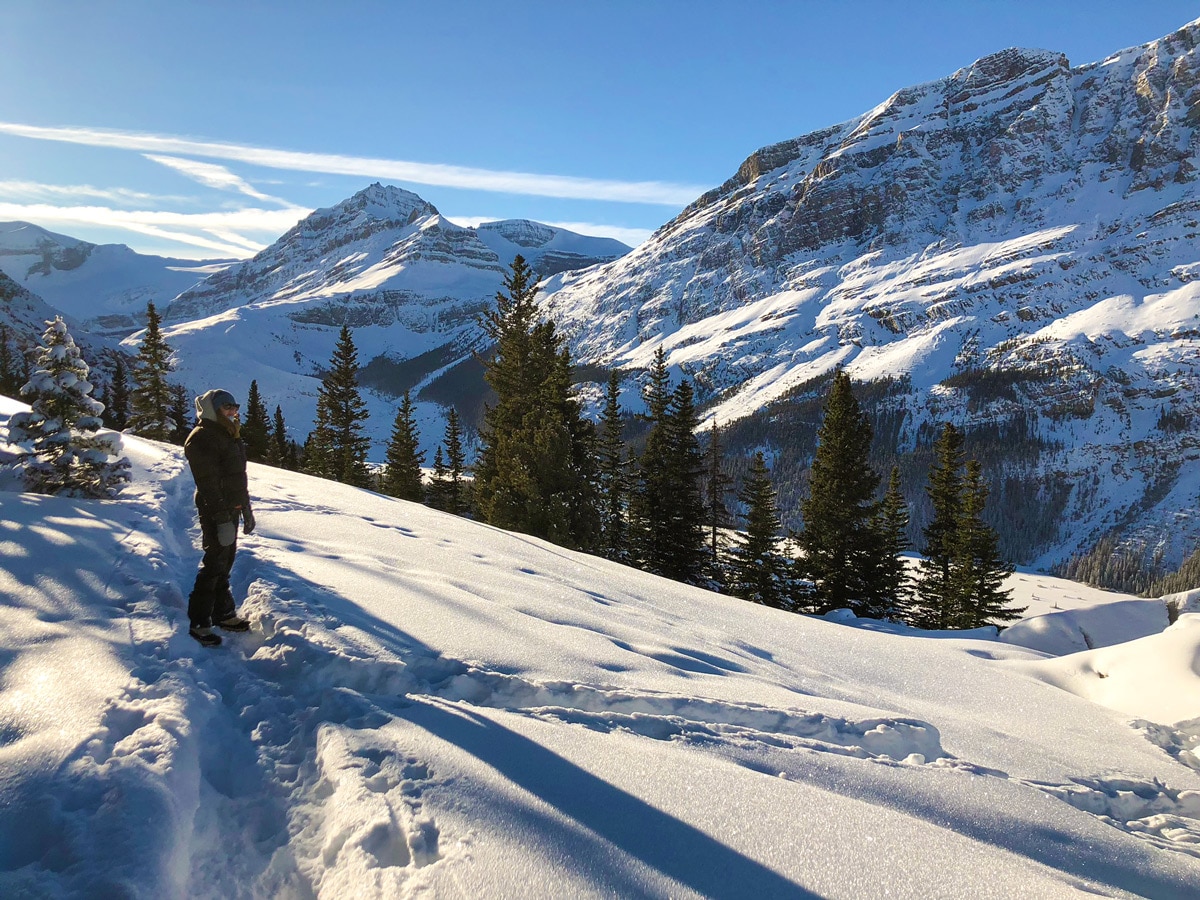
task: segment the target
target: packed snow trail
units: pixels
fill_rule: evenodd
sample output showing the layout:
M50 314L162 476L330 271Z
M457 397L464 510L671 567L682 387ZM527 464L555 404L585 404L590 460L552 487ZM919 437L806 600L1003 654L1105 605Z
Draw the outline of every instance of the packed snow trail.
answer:
M185 596L199 559L189 476L177 450L128 438L136 482L116 504L0 493L0 625L0 892L6 896L302 897L531 896L977 896L1185 896L1198 884L1199 784L1187 725L1130 721L1032 677L1022 669L1042 655L1000 643L876 632L764 610L419 507L295 474L250 467L260 530L242 541L233 584L256 628L208 651L186 636Z

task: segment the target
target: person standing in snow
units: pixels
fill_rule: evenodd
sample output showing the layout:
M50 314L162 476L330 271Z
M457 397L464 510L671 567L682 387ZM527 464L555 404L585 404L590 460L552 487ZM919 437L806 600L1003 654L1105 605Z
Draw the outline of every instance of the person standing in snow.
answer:
M201 527L203 556L188 603L191 636L207 647L219 645L222 638L213 632L213 625L228 631L247 631L250 623L237 614L229 580L236 552L239 518L245 534L252 533L256 524L249 500L245 448L240 438L239 404L227 390L213 389L194 399L198 423L185 440L184 449L196 486L195 497Z

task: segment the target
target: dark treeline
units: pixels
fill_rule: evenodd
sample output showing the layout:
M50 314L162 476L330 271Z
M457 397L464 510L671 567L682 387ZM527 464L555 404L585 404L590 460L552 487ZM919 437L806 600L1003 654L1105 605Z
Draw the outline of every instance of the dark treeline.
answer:
M628 564L682 582L711 588L784 610L815 614L845 607L859 614L946 629L1002 623L1016 616L999 584L1011 570L1001 559L995 533L981 518L989 493L979 461L944 452L936 461L947 483L929 496L939 524L929 548L938 552L940 580L933 591L918 590L901 555L909 549L909 508L900 491L900 469L892 465L885 488L874 467L875 425L861 409L848 377L839 372L825 384L830 389L805 408L810 465L796 499L803 512L798 527L781 522L777 479L762 452L739 458L726 453L727 434L702 430L691 381L672 378L660 347L639 386L645 411L633 417L620 408L620 373L609 373L605 403L598 423L585 417L573 385L571 358L555 325L538 311L536 276L518 256L483 323L492 347L481 362L492 399L483 410L478 454L471 478L465 478L458 415L450 415L444 442L436 449L432 484L422 485L419 441L408 392L402 397L378 486L381 490ZM335 391L352 386L355 370L349 332L344 329L322 389L317 426L328 420L327 437L315 429L302 454L307 470L354 483L366 458L347 423L362 421L350 399L335 402ZM328 456L327 444L358 462L318 471L312 461ZM866 387L884 399L904 392L887 385ZM901 418L877 419L895 434Z

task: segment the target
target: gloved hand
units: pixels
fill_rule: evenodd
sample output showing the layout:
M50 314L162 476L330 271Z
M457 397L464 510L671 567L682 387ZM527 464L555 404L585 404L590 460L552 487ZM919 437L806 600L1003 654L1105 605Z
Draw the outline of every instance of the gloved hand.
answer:
M237 520L235 518L228 521L219 523L217 527L217 536L219 544L223 547L228 547L234 544L236 540L237 530Z
M254 532L256 526L256 522L252 509L248 506L242 510L243 532L248 535Z

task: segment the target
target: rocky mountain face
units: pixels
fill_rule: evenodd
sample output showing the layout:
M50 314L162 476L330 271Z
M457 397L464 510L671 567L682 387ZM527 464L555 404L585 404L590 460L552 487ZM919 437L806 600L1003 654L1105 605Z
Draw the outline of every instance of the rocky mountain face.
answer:
M938 422L952 420L976 436L975 450L992 461L993 491L1013 514L1052 523L1014 553L1020 562L1050 566L1116 532L1125 544L1169 566L1191 552L1200 536L1199 499L1200 347L1200 27L1199 20L1159 40L1080 67L1046 51L1005 50L932 83L906 88L854 120L755 152L726 183L702 196L634 252L602 267L554 277L547 286L549 306L582 362L638 370L661 345L670 363L694 379L711 420L734 422L801 474L812 435L772 431L840 365L861 383L888 384L886 391L865 388L894 459L921 459ZM919 506L922 492L914 464L907 493Z
M175 259L139 254L124 245L98 245L56 233L25 222L0 222L0 272L30 291L91 334L123 337L144 325L146 305L151 301L162 311L176 295L229 264L227 260L202 261Z

